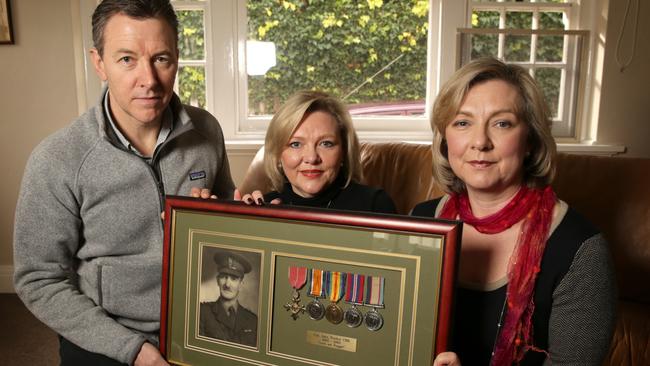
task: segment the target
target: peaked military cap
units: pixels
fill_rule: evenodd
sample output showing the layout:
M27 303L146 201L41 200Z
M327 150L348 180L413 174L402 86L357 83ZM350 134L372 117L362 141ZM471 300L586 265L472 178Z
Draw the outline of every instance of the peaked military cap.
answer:
M233 275L242 278L245 273L249 273L251 270L251 266L247 259L240 255L233 252L227 251L218 251L214 256L214 260L218 267L218 274L224 273Z

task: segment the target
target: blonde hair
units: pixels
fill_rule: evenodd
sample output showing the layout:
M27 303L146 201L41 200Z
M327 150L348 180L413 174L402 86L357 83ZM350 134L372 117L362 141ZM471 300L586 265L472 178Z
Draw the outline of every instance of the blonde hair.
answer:
M286 180L280 162L280 157L289 140L303 120L312 112L320 111L328 113L334 118L338 126L344 154L342 170L338 172L346 174L345 187L352 181L360 182L362 177L360 161L359 142L348 111L341 101L326 93L318 91L300 91L291 96L278 110L273 117L268 127L265 139L264 160L264 168L274 190L281 191Z
M443 86L434 103L430 123L434 135L432 148L433 160L433 177L449 193L454 192L459 193L465 190L465 184L455 174L452 170L448 159L445 135L445 129L457 114L466 95L473 86L491 80L502 80L513 86L518 92L519 96L516 108L517 117L529 127L527 142L529 154L524 160L524 183L530 187L540 187L550 184L554 176L556 167L556 145L551 132L551 115L542 93L534 79L530 75L525 68L515 65L510 65L493 58L482 58L470 62L455 72L452 76Z

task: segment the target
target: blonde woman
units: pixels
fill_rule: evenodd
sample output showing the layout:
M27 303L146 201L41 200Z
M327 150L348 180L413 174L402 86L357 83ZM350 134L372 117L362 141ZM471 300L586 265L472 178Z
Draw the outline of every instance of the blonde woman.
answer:
M550 186L555 170L556 146L550 131L551 118L541 92L527 70L492 59L482 59L471 62L456 72L440 91L432 112L434 176L449 193L440 199L422 203L414 208L412 215L457 219L464 221L455 308L455 319L451 352L441 353L433 365L547 365L600 365L607 353L614 325L615 305L614 275L606 242L599 231L557 197Z
M359 157L359 143L346 107L336 98L320 91L301 91L289 98L280 108L270 122L265 139L264 169L270 179L274 190L264 195L259 191L244 196L243 200L248 203L272 202L285 204L336 209L388 213L395 213L396 209L392 200L384 190L360 184L362 174Z

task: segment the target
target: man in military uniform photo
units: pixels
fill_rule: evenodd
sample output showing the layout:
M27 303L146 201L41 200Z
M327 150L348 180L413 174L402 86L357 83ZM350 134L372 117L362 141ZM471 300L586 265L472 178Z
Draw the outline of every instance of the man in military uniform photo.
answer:
M216 279L220 294L216 301L200 303L200 322L199 331L200 335L250 346L256 346L257 340L257 315L244 307L239 303L238 298L243 282L245 274L250 272L252 268L248 260L242 256L232 251L219 251L214 256L218 271Z

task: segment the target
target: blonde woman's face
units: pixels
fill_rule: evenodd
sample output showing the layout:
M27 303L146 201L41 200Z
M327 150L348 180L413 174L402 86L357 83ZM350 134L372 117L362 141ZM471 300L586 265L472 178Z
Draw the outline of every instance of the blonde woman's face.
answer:
M280 159L283 171L291 185L294 193L306 198L314 197L330 186L336 179L340 171L344 156L341 139L337 122L331 114L321 111L314 111L303 120L282 150Z
M457 114L445 129L445 137L447 141L449 163L456 176L464 182L469 192L481 192L504 193L517 190L523 181L523 162L526 155L528 127L526 123L518 118L516 112L519 95L517 90L510 84L501 80L489 80L473 86L466 95Z

